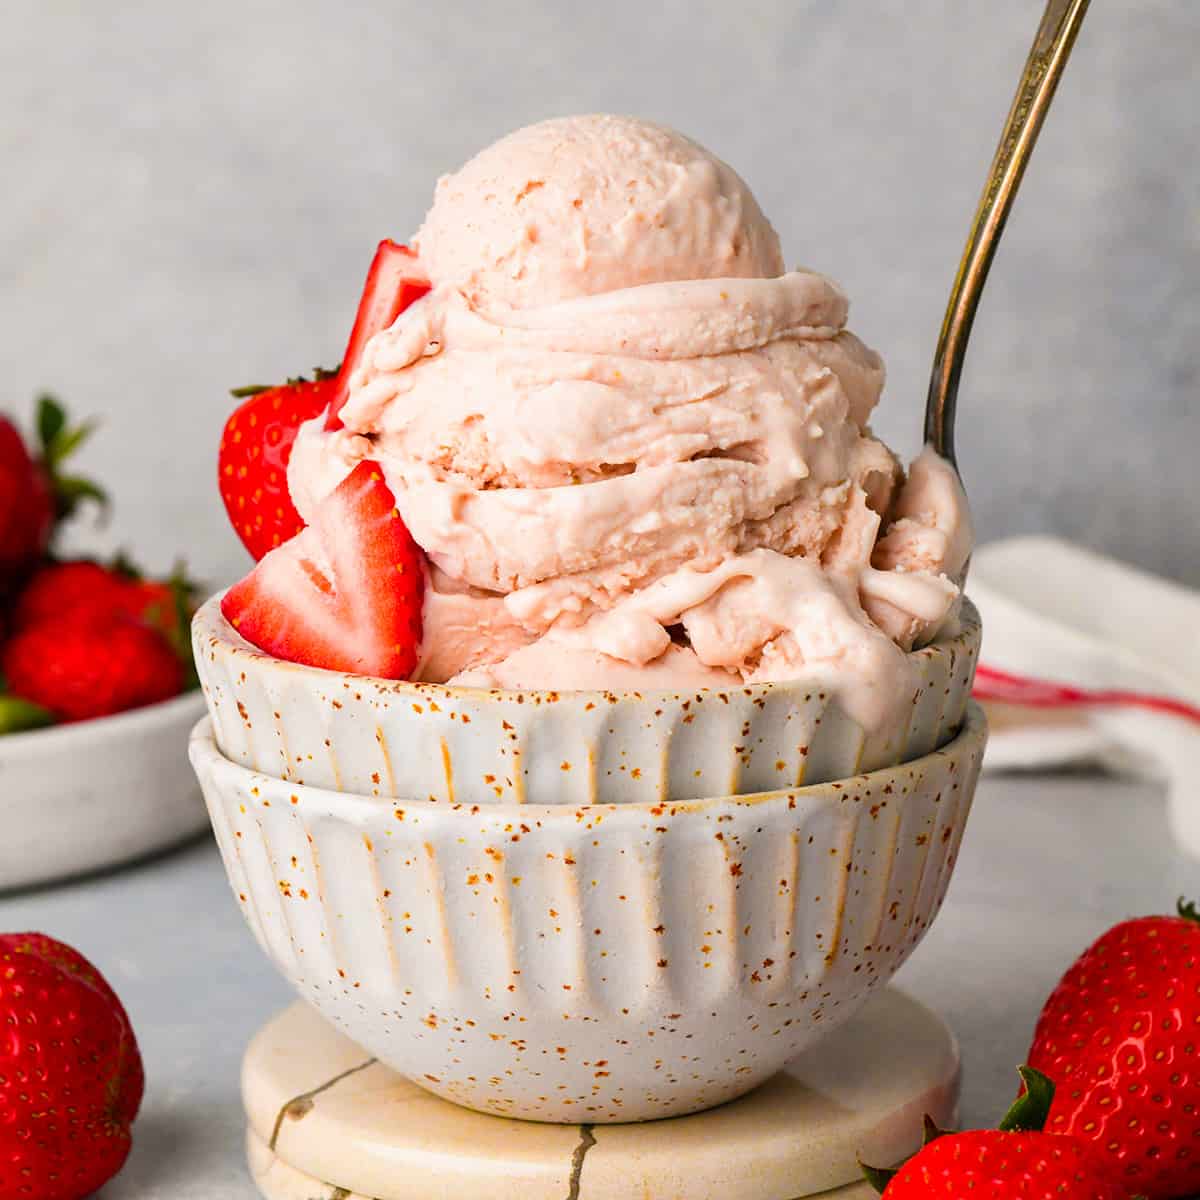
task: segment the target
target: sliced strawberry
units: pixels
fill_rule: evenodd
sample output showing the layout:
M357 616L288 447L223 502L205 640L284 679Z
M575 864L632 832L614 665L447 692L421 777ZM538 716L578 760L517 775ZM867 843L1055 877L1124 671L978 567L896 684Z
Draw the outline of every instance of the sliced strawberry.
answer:
M233 587L222 600L222 613L245 639L275 657L327 669L394 679L408 678L416 667L421 637L424 572L423 554L405 527L377 463L362 462L317 508L311 525L286 544L268 554L249 576Z
M386 239L380 242L370 267L345 354L338 374L325 425L328 431L342 428L339 414L348 396L350 376L360 360L366 344L375 333L390 326L404 310L430 290L430 283L421 273L416 257L409 248Z
M276 387L254 387L237 389L233 394L244 401L229 418L223 430L218 457L218 483L232 525L251 555L257 560L298 533L304 525L291 500L287 484L287 467L299 425L320 415L328 406L335 384L333 374L317 370L315 380L297 378Z

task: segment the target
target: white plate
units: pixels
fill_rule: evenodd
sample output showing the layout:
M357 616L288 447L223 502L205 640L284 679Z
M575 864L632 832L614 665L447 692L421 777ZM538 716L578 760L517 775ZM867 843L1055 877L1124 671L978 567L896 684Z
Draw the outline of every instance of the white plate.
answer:
M208 820L187 757L188 734L205 710L202 693L195 691L168 701L111 717L0 737L0 890L46 882L119 864L178 842L204 828Z

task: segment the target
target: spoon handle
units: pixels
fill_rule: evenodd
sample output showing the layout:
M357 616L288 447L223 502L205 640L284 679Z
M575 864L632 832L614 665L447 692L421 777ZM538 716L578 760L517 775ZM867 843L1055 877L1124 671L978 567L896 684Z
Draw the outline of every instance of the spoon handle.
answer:
M928 394L925 421L925 439L940 455L955 463L954 424L958 386L969 335L990 265L1047 111L1091 0L1049 0L1028 58L999 143L954 282L938 340Z

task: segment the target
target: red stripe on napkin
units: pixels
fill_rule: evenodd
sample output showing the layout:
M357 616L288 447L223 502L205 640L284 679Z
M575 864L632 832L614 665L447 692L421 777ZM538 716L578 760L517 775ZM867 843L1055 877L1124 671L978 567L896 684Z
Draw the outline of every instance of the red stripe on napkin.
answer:
M1036 708L1058 708L1076 706L1099 707L1132 707L1180 717L1200 725L1200 708L1177 698L1133 691L1113 689L1104 690L1086 689L1053 681L1015 675L981 664L977 668L973 694L978 700L1006 703Z

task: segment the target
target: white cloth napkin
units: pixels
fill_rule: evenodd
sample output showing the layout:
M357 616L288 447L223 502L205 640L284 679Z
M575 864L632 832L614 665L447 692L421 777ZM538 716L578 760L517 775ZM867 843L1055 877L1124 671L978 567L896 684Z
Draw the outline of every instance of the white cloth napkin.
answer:
M1172 831L1186 850L1200 858L1200 594L1054 538L1014 538L984 546L973 556L967 590L982 614L984 638L976 695L986 703L992 728L984 769L1034 769L1088 762L1159 778L1167 785Z

